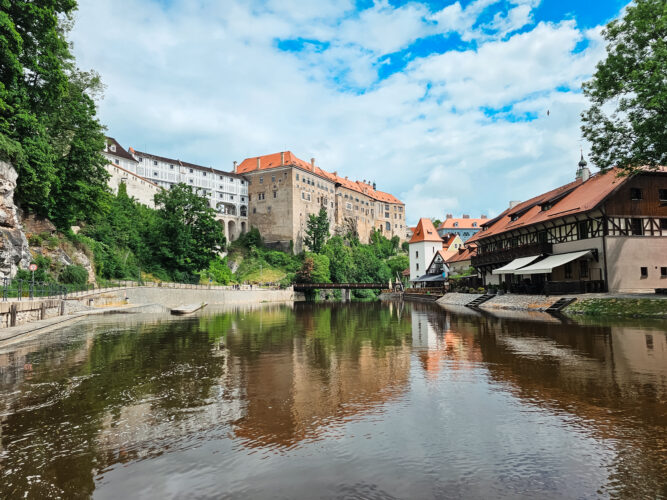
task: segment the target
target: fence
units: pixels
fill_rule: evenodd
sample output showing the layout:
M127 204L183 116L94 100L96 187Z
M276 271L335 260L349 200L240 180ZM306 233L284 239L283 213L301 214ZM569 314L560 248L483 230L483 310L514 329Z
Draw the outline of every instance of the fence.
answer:
M188 282L179 283L171 282L116 280L106 281L101 284L93 283L79 285L48 282L37 282L29 280L2 278L2 301L13 299L20 301L25 299L30 300L37 298L74 298L102 292L116 290L120 288L143 287L209 290L246 290L269 289L280 289L279 285L221 285L203 284Z

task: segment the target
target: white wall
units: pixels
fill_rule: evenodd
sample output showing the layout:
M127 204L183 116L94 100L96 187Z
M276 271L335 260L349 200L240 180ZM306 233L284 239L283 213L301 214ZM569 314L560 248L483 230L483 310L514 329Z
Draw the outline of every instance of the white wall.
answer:
M413 280L425 274L430 263L438 250L442 249L442 242L431 242L421 241L423 242L413 243L409 245L410 273L410 279Z

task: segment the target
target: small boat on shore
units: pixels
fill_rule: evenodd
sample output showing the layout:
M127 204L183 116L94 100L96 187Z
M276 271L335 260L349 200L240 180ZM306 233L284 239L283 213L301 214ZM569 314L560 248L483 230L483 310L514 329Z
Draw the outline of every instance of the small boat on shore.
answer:
M193 304L181 305L175 308L171 308L171 314L178 315L185 315L193 313L201 309L207 305L206 303L202 303L198 304Z

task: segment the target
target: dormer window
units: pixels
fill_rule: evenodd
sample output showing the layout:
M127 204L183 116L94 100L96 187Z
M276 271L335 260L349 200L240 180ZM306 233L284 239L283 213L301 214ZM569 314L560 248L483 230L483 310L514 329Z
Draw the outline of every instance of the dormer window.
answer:
M111 150L109 151L116 152L116 147L115 145L111 145L109 149Z
M459 223L458 225L458 222L454 222L453 226L456 227L458 227Z
M473 225L471 226L476 228L478 226L476 222L474 222L471 224Z
M541 205L541 210L543 211L547 211L552 208L553 205L550 203L546 203Z
M641 200L642 198L642 190L639 188L631 188L630 190L631 200Z
M513 221L517 221L519 217L520 216L516 214L512 214L514 215L511 215L511 219L512 223Z

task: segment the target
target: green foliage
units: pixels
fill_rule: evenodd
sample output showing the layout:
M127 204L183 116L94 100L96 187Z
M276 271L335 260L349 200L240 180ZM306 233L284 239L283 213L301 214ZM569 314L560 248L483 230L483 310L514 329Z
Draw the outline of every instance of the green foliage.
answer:
M67 284L86 284L88 281L88 274L87 270L83 267L79 265L69 265L63 269L59 276L59 282Z
M436 218L431 218L431 220L436 229L442 224L442 221L440 219Z
M664 123L667 112L667 3L663 0L636 0L627 7L624 17L609 23L603 31L603 36L607 42L607 57L598 64L593 79L583 85L584 94L592 101L590 107L582 113L582 130L584 137L592 143L592 161L603 170L617 165L629 173L644 165L654 166L667 164L667 128Z
M403 271L409 267L409 257L406 255L400 255L389 258L386 262L390 270L392 276L394 279L398 273L399 277Z
M209 263L225 246L225 237L221 226L215 219L215 210L209 206L208 199L197 194L190 186L180 183L155 195L155 203L158 208L153 227L152 253L163 268L191 275L207 267Z
M201 278L207 283L210 279L216 284L223 285L227 285L232 281L233 277L231 270L228 266L226 256L223 260L218 257L210 261L208 269L205 270L200 273Z
M74 221L87 220L101 212L108 196L106 182L105 161L101 153L104 145L104 137L101 125L97 120L95 105L92 97L101 87L99 78L93 74L80 72L75 66L66 38L71 16L76 7L76 0L54 0L37 2L26 0L0 0L0 58L2 69L0 73L0 158L13 163L19 175L15 199L26 209L48 217L60 228L66 230Z
M409 253L409 243L408 241L404 241L401 246L402 251L406 253L406 254Z
M322 207L317 215L311 213L307 222L306 235L304 239L304 244L311 252L320 253L329 235L329 222L326 209Z
M306 253L303 263L297 274L297 281L304 283L330 283L330 271L329 267L330 263L329 258L325 255L321 255L313 253Z
M247 232L241 235L237 240L232 243L232 248L244 248L248 249L253 247L258 248L263 247L263 241L259 232L257 228L253 227Z

